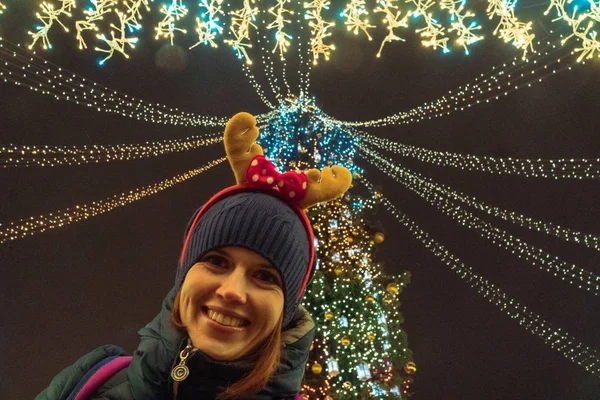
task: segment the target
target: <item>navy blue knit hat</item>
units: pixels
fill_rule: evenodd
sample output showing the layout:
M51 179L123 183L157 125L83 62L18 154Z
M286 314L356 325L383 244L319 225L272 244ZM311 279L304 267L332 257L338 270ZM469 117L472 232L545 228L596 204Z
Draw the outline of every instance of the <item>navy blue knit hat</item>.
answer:
M176 279L176 289L180 288L188 271L203 255L212 250L227 246L238 246L254 251L270 261L282 276L284 297L283 324L284 328L291 322L305 288L306 282L313 269L311 264L313 247L311 243L312 231L308 232L306 227L296 211L287 203L273 195L266 192L250 191L246 190L230 195L204 207L195 214L186 233L187 238Z

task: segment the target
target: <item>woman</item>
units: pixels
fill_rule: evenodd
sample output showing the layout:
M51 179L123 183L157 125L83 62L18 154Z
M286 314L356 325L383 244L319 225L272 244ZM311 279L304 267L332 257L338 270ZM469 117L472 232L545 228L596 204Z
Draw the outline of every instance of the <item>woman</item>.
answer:
M194 215L187 229L174 285L164 300L161 311L155 319L139 331L141 341L128 366L107 379L90 396L94 399L161 399L292 399L299 393L310 346L314 336L315 326L309 314L298 304L314 271L314 240L312 229L304 210L314 204L338 197L350 187L351 175L347 169L338 166L318 171L278 173L257 144L258 130L254 117L244 112L232 117L226 128L224 141L227 154L238 184L216 194ZM107 358L126 354L121 348L109 345L95 350L61 372L39 396L37 400L72 399L85 381Z

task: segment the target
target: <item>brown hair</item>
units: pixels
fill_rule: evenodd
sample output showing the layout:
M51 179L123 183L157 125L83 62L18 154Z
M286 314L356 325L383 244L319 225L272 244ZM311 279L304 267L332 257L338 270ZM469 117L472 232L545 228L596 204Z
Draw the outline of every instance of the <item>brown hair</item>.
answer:
M230 386L222 393L217 396L218 400L225 400L244 397L258 392L265 387L272 374L279 365L282 339L282 332L283 312L274 330L256 350L251 356L251 359L254 363L254 367L250 373L239 381ZM185 325L181 322L180 313L180 294L180 290L175 297L170 322L177 330L186 330Z

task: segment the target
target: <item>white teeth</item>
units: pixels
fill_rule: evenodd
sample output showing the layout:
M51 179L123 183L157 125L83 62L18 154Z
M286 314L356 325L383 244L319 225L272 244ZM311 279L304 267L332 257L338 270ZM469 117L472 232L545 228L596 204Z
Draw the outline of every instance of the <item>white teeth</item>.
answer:
M235 327L241 326L244 322L243 320L234 317L226 316L215 311L209 309L207 312L208 317L213 320L223 325Z

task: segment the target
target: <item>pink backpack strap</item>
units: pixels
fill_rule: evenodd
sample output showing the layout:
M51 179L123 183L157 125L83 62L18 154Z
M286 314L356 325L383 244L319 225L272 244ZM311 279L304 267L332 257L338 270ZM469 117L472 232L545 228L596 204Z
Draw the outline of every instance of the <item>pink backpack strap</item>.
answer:
M87 380L82 388L75 396L74 400L86 400L101 386L110 378L130 365L133 356L121 356L114 358L107 363L103 365Z

